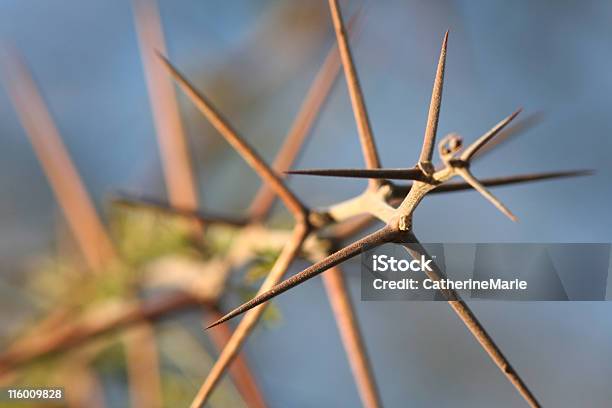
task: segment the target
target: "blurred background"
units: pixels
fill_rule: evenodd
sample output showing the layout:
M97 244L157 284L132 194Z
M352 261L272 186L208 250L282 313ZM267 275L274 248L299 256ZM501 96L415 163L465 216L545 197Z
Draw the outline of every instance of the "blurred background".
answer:
M473 191L428 197L415 214L415 232L423 242L611 242L612 236L610 209L612 165L611 78L612 2L606 1L359 1L342 1L345 19L360 10L361 16L351 42L381 158L386 167L412 166L420 149L441 39L448 28L450 35L439 136L454 131L471 141L519 107L539 115L537 124L489 154L473 166L476 177L487 177L553 170L595 169L593 176L501 188L494 191L521 220L513 224ZM167 200L162 166L130 0L78 1L4 0L0 6L0 40L22 54L74 163L105 223L112 224L109 196L121 190ZM272 160L329 48L335 42L326 1L158 1L169 58L204 92L266 159ZM385 406L522 407L524 402L445 304L430 302L360 302L359 262L351 262L345 270ZM609 407L612 400L612 305L605 302L530 303L476 302L473 310L546 407ZM41 289L31 290L45 259L57 259L64 245L75 246L41 167L4 86L0 91L0 191L0 319L4 346L41 314ZM320 279L313 279L275 300L280 316L258 328L245 347L247 359L268 404L274 407L359 406L359 400ZM259 186L258 178L181 93L176 92L195 173L199 207L226 214L242 215ZM341 74L295 168L359 167L363 165L346 86ZM361 193L364 181L294 177L289 184L310 206L322 206ZM188 312L157 326L167 354L188 344L205 342L198 312ZM166 406L181 406L189 402L210 367L214 351L174 379L175 400L166 395ZM129 398L123 372L98 364L106 406L127 406ZM215 406L241 406L229 383L224 385ZM280 206L274 217L281 224L289 219ZM222 303L225 310L238 302L232 295ZM292 273L307 265L298 261Z

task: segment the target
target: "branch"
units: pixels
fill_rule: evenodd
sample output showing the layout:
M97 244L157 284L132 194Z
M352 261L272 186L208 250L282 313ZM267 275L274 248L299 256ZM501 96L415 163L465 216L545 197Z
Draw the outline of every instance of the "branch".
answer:
M155 339L155 333L152 325L144 323L134 325L122 333L121 338L123 345L125 356L127 376L131 405L133 407L162 408L162 388L160 375L159 352Z
M67 323L62 327L51 330L44 335L31 338L27 341L0 355L0 374L4 374L33 360L45 357L66 351L99 336L145 321L155 321L175 311L207 304L194 297L185 293L172 294L149 301L127 303L116 309L105 307L103 312L95 311L78 322Z

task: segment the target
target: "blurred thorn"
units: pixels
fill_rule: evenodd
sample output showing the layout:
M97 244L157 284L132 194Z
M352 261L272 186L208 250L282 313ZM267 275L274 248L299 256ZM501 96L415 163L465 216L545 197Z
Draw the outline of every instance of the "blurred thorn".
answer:
M99 339L77 350L72 351L55 371L61 378L60 380L65 389L65 397L67 408L80 408L84 407L93 408L103 408L107 407L104 389L100 376L92 366L92 362L98 354L111 345L109 339Z
M165 70L160 64L155 54L166 54L166 47L158 9L155 0L132 0L137 37L155 126L162 160L166 186L170 202L176 207L197 209L198 205L198 197L196 189L196 178L193 173L187 138L182 125L179 108L172 80L165 74Z
M340 335L357 387L364 408L374 408L381 407L380 396L359 326L343 273L339 265L331 268L322 274L323 283L337 324Z
M162 398L161 377L158 351L155 339L154 326L146 322L132 326L121 334L121 338L124 346L129 390L131 405L134 408L162 408Z
M541 123L545 116L543 112L539 111L527 115L517 120L512 124L504 128L497 136L497 137L488 143L480 149L472 156L472 160L482 157L486 153L502 145L513 137L521 134L531 129Z
M99 270L107 261L115 256L115 251L106 230L97 213L94 205L63 143L60 135L46 106L23 60L16 49L4 48L2 62L2 82L7 89L12 103L22 124L64 215L91 270Z
M175 207L168 203L151 198L132 195L125 193L117 193L110 201L116 205L134 208L144 208L168 214L181 216L195 219L204 223L212 225L217 224L235 226L243 226L248 223L248 219L234 218L228 217L185 208Z
M465 162L469 163L474 155L497 135L513 120L522 112L522 108L519 108L509 116L505 118L467 147L460 156L460 159Z
M264 408L267 406L253 374L250 369L243 353L239 353L235 358L234 362L230 369L230 373L232 376L237 389L242 396L247 405L251 408ZM222 351L232 337L232 331L228 323L220 325L218 330L210 331L209 335L211 339L218 351ZM206 312L208 321L205 325L209 324L223 316L218 310L212 309Z

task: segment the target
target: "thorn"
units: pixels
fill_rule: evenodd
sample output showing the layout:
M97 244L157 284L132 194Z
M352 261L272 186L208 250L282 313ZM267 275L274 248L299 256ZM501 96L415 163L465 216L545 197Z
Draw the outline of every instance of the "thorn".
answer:
M544 113L541 111L537 111L524 116L505 128L492 140L476 152L472 157L472 161L477 158L482 156L493 149L501 145L512 137L520 134L534 127L543 121Z
M530 182L539 181L562 178L587 176L596 173L592 170L577 170L575 171L562 171L554 172L532 173L528 174L502 177L492 178L480 180L481 184L487 187L505 186L515 184L522 184ZM456 191L460 191L472 188L468 183L448 183L446 184L442 184L432 191L432 193L440 193Z
M166 52L166 43L161 25L159 11L155 1L141 0L132 0L134 11L134 25L139 48L143 72L153 120L160 156L165 184L170 202L175 205L195 208L198 204L198 196L195 177L192 167L192 162L181 116L179 110L175 88L171 78L167 76L157 59L161 54ZM203 233L202 225L194 223L193 228L194 236Z
M421 181L427 180L427 176L418 168L400 168L398 169L312 169L294 170L286 171L285 174L304 175L310 175L332 177L361 178L376 179L420 180Z
M308 211L306 208L290 189L288 188L280 177L229 123L209 100L201 93L163 56L159 55L164 65L181 89L194 105L209 122L244 160L258 175L261 179L267 182L297 220L303 219Z
M338 0L329 0L329 6L331 14L343 68L359 136L363 155L367 168L380 168L381 164L374 138L369 117L365 103L363 94L355 66L341 12L340 8L338 4ZM369 184L371 188L377 187L378 182L371 180Z
M25 61L16 48L9 44L1 50L3 54L0 81L5 86L10 100L46 178L71 232L74 236L89 269L93 272L103 271L109 260L116 257L116 250L106 228L97 211L92 199L64 142L50 111L31 74Z
M428 115L427 122L423 144L419 159L419 165L424 171L432 169L431 163L435 141L439 119L440 110L442 99L444 76L446 60L448 35L450 31L446 31L443 41L441 49L434 82Z
M208 330L219 325L223 323L222 318L220 318L220 319L212 323L205 327L204 326L204 331Z
M484 179L480 180L481 184L487 187L501 187L516 184L522 184L539 181L559 179L562 178L579 177L592 175L596 172L593 170L575 170L571 171L562 171L554 172L532 173L519 175L499 177ZM437 194L462 191L468 190L474 188L466 182L450 182L441 184L431 191L431 194ZM404 198L410 190L411 184L397 185L393 187L393 199Z
M474 142L461 154L460 159L468 163L474 155L488 142L491 140L519 114L522 112L522 108L519 108L513 113L498 123L486 133L480 137Z
M468 183L481 194L497 208L504 214L514 222L517 222L517 217L498 199L483 186L466 168L460 168L456 170L460 176L465 179L467 183Z

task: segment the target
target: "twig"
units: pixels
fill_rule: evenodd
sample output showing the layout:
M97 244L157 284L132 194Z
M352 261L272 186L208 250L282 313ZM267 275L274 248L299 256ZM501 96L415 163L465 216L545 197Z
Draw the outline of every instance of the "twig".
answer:
M179 310L205 305L202 301L195 297L184 293L179 293L160 297L152 301L137 302L133 301L114 306L108 304L103 310L99 310L59 327L43 336L32 337L25 339L0 356L0 375L4 374L34 360L57 354L78 346L89 340L130 326L134 324L149 321L153 322Z

